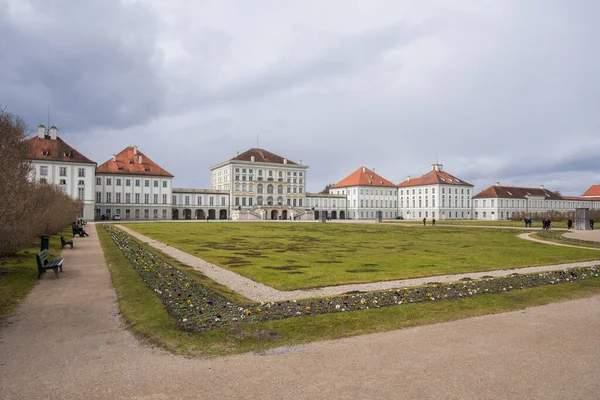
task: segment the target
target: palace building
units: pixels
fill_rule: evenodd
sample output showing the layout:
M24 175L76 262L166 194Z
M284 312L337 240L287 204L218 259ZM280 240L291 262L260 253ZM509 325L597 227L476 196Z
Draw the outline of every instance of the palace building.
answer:
M259 148L253 148L209 168L211 175L211 189L173 188L174 176L147 156L136 146L129 146L99 166L58 137L58 128L39 125L37 135L26 141L32 166L31 179L36 182L56 185L64 192L83 203L82 219L162 220L168 219L297 220L311 220L323 218L368 220L389 219L488 219L493 220L554 213L573 214L576 208L600 209L600 185L592 185L581 197L567 197L543 188L528 188L494 185L473 196L473 185L444 171L441 164L433 164L429 172L418 178L409 178L397 185L378 174L372 169L362 166L331 187L328 194L307 193L308 166Z
M31 161L32 169L31 181L48 184L55 184L72 198L82 201L83 205L82 218L93 220L95 203L94 192L94 180L96 168L96 163L90 160L71 146L58 137L58 130L54 125L48 129L43 125L39 125L37 136L31 138L26 141L28 148L28 157Z

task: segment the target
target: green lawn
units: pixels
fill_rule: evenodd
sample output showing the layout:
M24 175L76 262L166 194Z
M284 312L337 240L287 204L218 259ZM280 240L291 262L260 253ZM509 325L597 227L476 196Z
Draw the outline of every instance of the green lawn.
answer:
M600 254L594 251L539 244L517 238L518 230L474 229L455 227L426 228L386 224L252 223L161 223L137 224L126 225L131 229L252 279L282 290L287 290L353 283L358 283L520 267L600 259Z
M413 304L344 313L317 315L258 323L241 324L237 326L196 333L178 330L174 319L169 316L160 300L146 285L103 229L98 229L98 233L118 299L119 309L127 327L140 339L160 346L172 352L190 357L219 356L236 353L265 350L270 348L307 343L312 341L333 339L435 323L483 315L510 311L557 301L571 300L600 294L600 278L487 295L480 295L460 300Z
M0 320L4 319L10 315L14 309L33 287L37 281L37 268L36 255L40 250L40 239L34 239L29 246L23 249L13 256L0 259ZM60 236L51 236L49 244L49 252L52 258L59 256L61 252ZM69 226L68 230L63 231L65 238L70 239L71 230ZM54 278L54 271L49 271L52 280ZM42 275L42 280L46 277Z

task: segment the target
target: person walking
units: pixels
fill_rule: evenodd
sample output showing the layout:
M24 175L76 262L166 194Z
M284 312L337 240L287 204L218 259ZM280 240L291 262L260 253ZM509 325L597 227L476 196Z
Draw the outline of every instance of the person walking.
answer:
M568 229L571 229L573 225L573 221L570 219L568 219L568 221L567 225Z
M436 221L434 217L432 220L432 226L435 226Z
M589 221L591 230L594 230L594 219L592 218L591 217Z
M426 218L423 218L423 226L426 226Z

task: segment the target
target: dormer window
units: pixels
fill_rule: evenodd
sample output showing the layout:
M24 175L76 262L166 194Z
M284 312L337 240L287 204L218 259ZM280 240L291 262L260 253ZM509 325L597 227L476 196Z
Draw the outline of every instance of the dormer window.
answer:
M42 155L44 156L48 156L50 155L50 151L46 150L47 151L42 151Z

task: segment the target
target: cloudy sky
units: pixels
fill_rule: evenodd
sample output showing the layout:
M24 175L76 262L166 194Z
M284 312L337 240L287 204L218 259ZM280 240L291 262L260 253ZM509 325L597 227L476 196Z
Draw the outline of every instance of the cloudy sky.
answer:
M210 188L209 167L257 145L287 158L309 165L308 191L320 191L327 183L337 182L364 164L395 183L426 173L437 158L447 171L475 185L477 192L499 180L504 185L544 186L574 196L600 181L600 1L557 0L437 1L269 0L211 1L173 0L0 0L0 105L23 117L32 129L48 120L48 108L62 138L100 165L128 145L135 145L175 176L175 187Z

